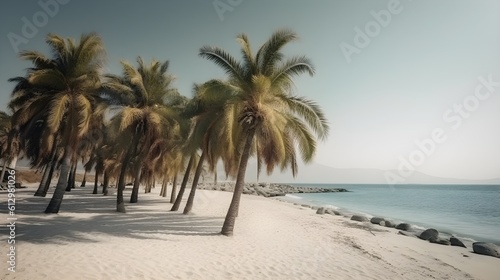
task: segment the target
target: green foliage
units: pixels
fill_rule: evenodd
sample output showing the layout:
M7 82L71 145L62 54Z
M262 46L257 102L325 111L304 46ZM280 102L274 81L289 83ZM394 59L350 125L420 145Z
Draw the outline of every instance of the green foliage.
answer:
M238 164L244 136L250 128L257 127L252 152L257 158L260 170L261 164L266 164L268 174L273 171L276 165L283 169L290 167L295 176L297 169L296 148L298 147L302 160L308 162L312 160L316 149L316 139L326 139L329 128L324 114L316 103L304 97L293 96L293 77L306 73L310 75L314 75L314 70L309 60L303 56L293 57L286 59L282 52L284 46L297 39L297 35L289 30L281 30L274 33L269 40L262 45L254 57L247 36L243 33L236 38L241 47L242 60L239 61L220 48L207 46L200 48L201 56L213 62L224 70L228 76L227 81L213 80L206 83L205 93L218 93L224 110L219 112L214 121L219 122L211 124L212 130L207 136L205 147L210 150L208 157L210 163L214 164L218 157L223 158L228 174L235 174Z

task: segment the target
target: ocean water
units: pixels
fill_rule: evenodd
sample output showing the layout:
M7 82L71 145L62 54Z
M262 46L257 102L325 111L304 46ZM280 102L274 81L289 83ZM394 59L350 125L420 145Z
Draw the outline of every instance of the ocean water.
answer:
M441 232L480 241L492 242L500 245L500 186L496 185L401 185L397 186L377 185L297 184L290 184L296 186L304 186L330 188L344 188L350 191L345 193L328 193L294 194L287 199L298 200L302 203L324 206L329 205L351 213L359 213L371 216L379 216L391 219L396 222L407 222L422 228L436 228Z

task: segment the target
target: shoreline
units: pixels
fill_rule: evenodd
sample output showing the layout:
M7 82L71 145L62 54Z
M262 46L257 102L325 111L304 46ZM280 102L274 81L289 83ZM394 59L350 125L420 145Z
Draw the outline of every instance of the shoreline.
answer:
M492 224L493 220L491 219L484 221L488 226L486 231L480 232L481 224L477 221L481 221L479 215L477 219L470 215L466 216L464 220L459 212L453 212L458 215L451 216L441 215L440 210L433 210L436 212L425 211L421 212L411 204L412 208L399 208L392 207L393 208L381 207L380 209L376 206L371 204L363 205L346 206L339 200L340 205L330 202L325 203L337 207L347 213L365 215L369 217L384 217L398 223L409 223L416 227L416 231L422 231L429 228L435 228L450 236L456 236L471 242L478 241L490 242L500 246L500 238L494 231L499 227L496 223ZM304 195L296 197L301 201L293 201L301 204L306 203L316 206L325 206L324 200L313 196ZM351 184L354 188L364 186L357 191L364 191L367 186L368 191L372 187L386 186L387 185L367 184ZM444 185L425 185L408 184L401 187L407 187L412 190L416 190L423 186L426 187L440 187ZM477 186L465 185L451 185L449 186L461 189L464 187L471 189ZM362 197L358 197L355 199L362 199L374 194L368 192ZM349 184L340 185L356 193L356 189L353 190L349 188ZM413 209L414 213L409 212L408 209ZM499 188L498 184L491 187ZM398 208L403 211L398 213ZM331 186L339 186L332 183ZM418 216L413 214L419 212ZM390 198L392 194L387 194ZM307 184L298 184L302 186ZM388 201L386 199L381 201ZM494 224L498 226L493 227Z
M19 270L15 273L7 273L2 264L0 274L0 279L64 279L70 276L74 279L199 279L425 279L432 277L439 279L496 279L500 272L500 259L471 253L471 249L437 245L398 234L396 229L351 221L341 216L316 214L313 210L275 199L249 195L242 196L240 212L233 237L226 237L219 234L232 194L228 192L201 190L197 193L192 215L169 211L171 205L166 198L160 197L158 185L150 194L139 193L139 203L126 205L128 212L124 214L115 212L115 196L90 195L91 187L77 188L65 196L60 214L48 215L41 213L52 195L45 198L33 197L34 186L19 191L17 221L19 226L18 239ZM130 195L130 189L126 189L126 195ZM0 248L5 250L5 242Z
M301 206L308 205L313 210L317 210L319 207L332 208L339 211L343 217L349 218L354 215L360 215L365 216L369 219L374 217L383 218L394 223L394 224L407 223L411 225L413 230L409 231L410 233L418 235L425 230L433 227L430 225L417 221L397 218L380 215L375 215L371 213L352 210L347 208L329 204L325 204L306 200L301 197L292 195L285 195L284 197L280 197L276 199ZM475 236L469 234L457 232L455 233L448 232L447 230L442 230L438 227L435 228L446 237L456 237L463 241L464 241L471 245L475 242L488 242L500 246L500 240L494 239Z
M342 212L344 216L361 215L369 217L367 218L378 217L388 219L396 224L401 223L408 223L412 225L412 229L409 233L417 235L429 228L433 228L433 226L416 220L401 218L396 218L388 216L374 214L367 211L358 211L336 205L329 204L308 200L304 197L296 196L297 194L316 193L326 193L349 192L349 184L308 184L304 183L295 185L286 183L245 183L245 188L242 194L255 195L266 197L275 197L281 200L302 205L306 204L315 210L319 207L324 207L337 209ZM475 242L487 242L500 246L500 239L491 238L476 236L461 232L447 232L451 229L446 230L438 227L435 227L442 235L448 238L452 237L456 237L466 242L471 245ZM198 189L208 190L227 191L232 192L234 184L234 182L221 182L216 184L212 183L199 183ZM317 185L336 185L332 188L328 188L320 187ZM364 184L370 186L374 184ZM343 187L336 187L340 185Z

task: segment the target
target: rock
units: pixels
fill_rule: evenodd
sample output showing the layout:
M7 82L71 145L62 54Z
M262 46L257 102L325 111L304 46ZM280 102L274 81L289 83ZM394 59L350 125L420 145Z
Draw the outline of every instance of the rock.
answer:
M451 247L452 246L458 246L466 248L465 244L462 241L455 237L451 237L450 240Z
M270 192L269 195L269 197L286 196L285 195L284 193L274 192Z
M366 222L369 221L367 217L359 215L353 215L350 220L362 222Z
M265 197L269 197L269 193L266 192L260 188L256 188L256 190L257 194Z
M444 245L449 245L452 243L449 240L445 239L438 238L432 237L428 240L432 243Z
M323 207L321 207L317 209L316 214L325 214L325 208Z
M495 257L500 258L500 249L496 245L492 243L480 242L475 242L472 247L473 247L474 254L475 253L483 255L491 256Z
M302 207L311 208L311 206L307 204L303 204L301 205Z
M404 236L415 237L416 237L414 234L402 231L400 231L397 233Z
M407 231L411 230L411 225L406 223L401 223L395 226L397 227L394 228L401 230Z
M387 227L394 228L395 226L395 224L393 222L389 221L385 220L387 221L384 221L384 226Z
M334 211L332 210L334 209L327 208L329 209L325 209L325 212L326 214L335 215Z
M439 238L439 232L435 229L430 228L432 229L427 229L420 234L419 237L419 238L424 240L428 240L430 241L431 239L436 240L440 239Z
M312 206L311 208L314 210L317 210L321 207L317 206Z
M370 219L370 221L372 224L376 224L381 225L383 222L385 225L385 219L383 218L378 217L374 217Z
M333 210L333 212L335 215L339 215L340 217L341 213L339 211L335 210Z

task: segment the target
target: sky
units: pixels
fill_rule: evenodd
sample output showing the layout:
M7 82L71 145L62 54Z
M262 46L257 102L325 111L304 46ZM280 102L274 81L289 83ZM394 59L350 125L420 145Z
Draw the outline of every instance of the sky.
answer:
M153 59L170 61L169 71L176 77L175 85L183 95L191 97L193 84L224 77L224 73L213 63L198 56L199 48L205 45L219 46L239 58L240 54L235 37L242 32L249 36L252 47L256 50L276 29L287 28L294 30L301 38L286 47L285 55L306 55L312 62L317 73L312 77L305 75L295 80L295 94L315 100L325 112L331 128L329 138L318 145L315 163L337 168L363 168L394 171L395 176L404 177L408 172L417 171L434 176L464 179L488 179L500 177L500 1L492 0L465 1L399 0L319 0L313 1L283 0L147 1L7 0L0 3L0 110L5 110L14 85L6 80L12 77L24 75L29 64L16 57L19 50L36 50L49 54L44 39L49 32L78 39L82 33L97 32L103 39L107 52L106 72L120 74L120 60L135 62L138 55L146 61Z

